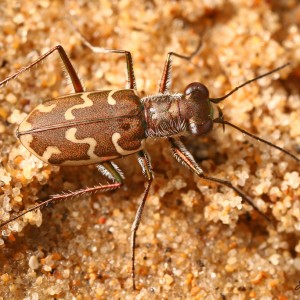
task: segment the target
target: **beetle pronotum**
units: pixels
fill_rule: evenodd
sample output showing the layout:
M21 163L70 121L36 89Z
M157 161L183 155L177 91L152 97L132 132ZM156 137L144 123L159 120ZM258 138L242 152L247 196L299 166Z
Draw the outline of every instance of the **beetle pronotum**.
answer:
M150 159L144 147L144 141L151 137L163 137L168 139L174 157L196 175L207 181L212 181L230 188L257 211L262 214L245 193L229 181L205 175L203 171L181 140L182 135L204 135L211 131L214 123L231 126L249 136L267 144L283 152L299 162L298 158L289 152L269 142L251 134L224 120L221 110L217 106L218 116L214 116L215 109L213 105L220 102L242 87L256 80L283 69L287 64L247 81L224 96L219 98L210 98L208 89L202 84L198 82L191 83L185 88L183 93L170 94L171 72L171 61L173 56L182 59L189 59L195 55L199 48L189 56L180 55L173 52L168 53L157 94L141 98L137 94L131 52L123 50L114 50L95 47L82 38L85 45L95 53L113 53L125 55L127 67L127 81L126 88L121 90L102 90L86 92L72 64L61 45L57 45L41 56L37 60L0 82L0 86L4 85L24 71L28 70L57 50L74 86L75 93L59 97L45 102L37 106L18 127L17 136L25 147L44 162L57 165L66 166L97 164L97 170L110 180L110 184L94 186L71 192L54 195L47 200L30 208L6 221L0 225L2 227L31 211L38 209L54 201L62 200L87 193L98 191L104 191L116 189L122 186L124 179L123 174L112 160L120 157L136 154L143 173L148 181L142 200L138 207L132 227L131 242L131 261L133 290L136 288L135 279L135 258L136 238L143 210L153 179Z

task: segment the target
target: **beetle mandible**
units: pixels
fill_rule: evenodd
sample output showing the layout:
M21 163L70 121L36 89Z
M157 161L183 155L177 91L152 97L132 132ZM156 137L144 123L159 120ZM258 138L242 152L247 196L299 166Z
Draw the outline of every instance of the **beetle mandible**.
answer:
M144 148L144 143L147 138L156 137L168 138L173 156L186 167L202 179L215 182L233 189L239 196L267 219L258 209L244 192L227 180L217 178L205 175L203 171L181 140L181 136L186 135L201 136L211 131L214 123L231 126L249 136L267 144L283 152L299 162L298 158L289 152L236 126L229 122L224 120L221 110L216 104L220 102L242 87L260 78L267 76L284 68L287 64L247 81L224 96L219 98L210 98L208 90L206 86L198 82L191 83L185 88L183 93L170 93L172 57L189 60L197 53L201 45L189 56L185 56L172 52L168 53L157 94L140 98L137 93L131 53L129 51L108 49L92 46L86 39L81 38L86 46L95 53L112 53L125 55L127 68L126 88L119 90L107 90L85 91L81 82L69 58L61 45L57 45L41 56L37 60L0 82L0 86L4 85L24 71L28 70L57 50L74 87L75 93L59 97L45 102L37 106L18 127L17 136L23 145L33 154L47 163L63 166L97 164L97 170L110 180L110 184L94 186L71 192L54 195L49 199L26 210L0 225L2 227L31 211L41 208L51 202L65 199L91 192L113 190L123 186L124 176L117 166L112 160L129 155L136 154L143 173L148 180L141 202L138 207L131 231L131 268L133 289L136 289L135 278L135 253L137 233L146 201L153 179L152 169L149 155Z

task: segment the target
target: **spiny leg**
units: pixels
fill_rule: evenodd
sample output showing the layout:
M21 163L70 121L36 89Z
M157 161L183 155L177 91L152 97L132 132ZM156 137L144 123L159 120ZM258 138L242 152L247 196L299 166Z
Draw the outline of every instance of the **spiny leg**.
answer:
M202 45L202 40L200 40L198 46L197 44L197 48L191 54L187 56L175 53L176 52L170 52L168 53L164 68L160 82L159 87L159 93L165 93L169 92L170 87L171 83L171 76L172 60L172 56L187 60L191 60L199 51Z
M65 51L61 45L57 45L49 50L49 51L42 55L35 61L27 66L24 67L19 70L4 80L0 82L0 87L7 83L11 80L15 78L19 75L27 70L28 70L43 60L48 56L54 52L56 50L58 51L64 65L71 79L75 92L83 92L84 90L79 78L72 64Z
M131 228L132 233L131 238L132 262L132 277L133 287L134 291L136 289L135 280L135 259L136 239L137 233L140 223L143 211L150 188L153 178L152 169L150 159L146 151L142 150L138 152L138 161L142 169L143 174L144 174L148 181L147 187L146 188L141 202L137 210L134 221L132 225L132 230Z
M169 141L171 145L171 149L174 156L178 161L182 163L194 173L200 177L206 180L215 182L219 184L224 185L234 190L237 194L241 196L243 200L250 204L257 212L269 221L269 218L260 212L258 208L253 203L251 198L246 195L245 193L235 186L229 181L208 176L204 175L204 172L196 162L192 155L186 148L182 142L179 138L170 137ZM202 44L201 40L195 51L189 56L185 56L177 54L172 52L168 53L167 59L165 65L160 83L159 90L160 93L166 93L169 91L171 75L171 68L172 64L171 55L184 59L189 60L197 54ZM223 118L222 117L219 110L219 117Z
M100 47L94 46L83 36L70 20L69 19L69 23L71 27L78 36L83 43L87 47L94 53L112 53L121 54L125 55L126 61L126 88L129 89L135 89L136 91L136 84L134 72L133 67L133 62L131 53L129 51L116 49L108 49Z
M244 192L237 187L233 185L230 181L204 175L203 171L196 162L192 155L186 148L180 139L181 138L168 138L171 145L171 149L174 156L178 161L182 163L194 173L204 180L216 182L217 183L228 187L235 191L239 196L256 210L261 216L270 221L270 219L265 215L256 207L251 198L247 196Z
M104 162L104 163L97 165L97 168L100 173L106 177L114 182L119 182L117 183L123 184L124 175L117 165L113 162Z
M98 166L98 170L105 176L114 182L109 184L103 185L98 185L93 187L89 187L74 191L70 191L65 193L53 195L47 200L32 207L4 222L0 224L0 228L30 212L44 207L51 203L58 201L65 200L69 198L73 198L84 194L102 191L102 192L119 188L123 183L123 174L119 170L113 163L109 162L105 162Z

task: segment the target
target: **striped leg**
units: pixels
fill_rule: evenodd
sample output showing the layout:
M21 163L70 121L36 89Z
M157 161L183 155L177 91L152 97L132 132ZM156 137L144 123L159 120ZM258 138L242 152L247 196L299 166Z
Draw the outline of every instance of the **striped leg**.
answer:
M53 52L57 50L58 51L66 70L69 75L74 88L75 92L83 92L84 90L79 78L72 64L65 51L61 45L57 45L49 50L49 51L41 56L35 61L27 66L24 67L19 70L4 80L0 82L0 87L6 84L11 80L16 78L17 76L26 71L30 69L37 64L53 53Z
M148 181L147 187L146 188L141 202L136 213L134 221L132 225L132 230L131 228L132 233L131 238L132 262L132 277L133 287L134 291L136 289L135 280L135 259L136 239L137 233L141 219L143 211L150 188L153 178L152 169L150 159L146 151L142 150L138 152L138 161L142 169L143 174L144 174Z
M53 195L47 200L32 207L4 222L0 224L0 228L4 226L13 221L18 219L29 212L37 210L42 208L46 206L51 203L76 197L85 194L90 193L97 192L101 191L102 192L119 188L123 183L123 174L121 173L116 165L110 162L106 162L98 166L98 170L105 176L113 181L111 184L102 185L98 185L93 187L89 187L78 190L60 194Z

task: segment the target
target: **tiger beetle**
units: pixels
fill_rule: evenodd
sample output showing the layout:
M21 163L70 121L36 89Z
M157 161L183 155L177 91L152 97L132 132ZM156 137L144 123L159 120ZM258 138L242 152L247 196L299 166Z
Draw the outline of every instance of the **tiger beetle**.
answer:
M226 186L233 190L259 213L267 219L254 204L249 196L229 181L205 175L203 171L181 140L182 136L192 135L199 136L205 135L211 131L214 123L230 126L249 136L269 145L285 153L298 162L300 161L296 156L281 148L242 129L223 119L222 110L216 105L245 85L278 71L289 64L286 64L264 74L247 81L220 98L210 98L208 88L200 82L194 82L186 86L183 93L170 93L171 75L171 65L172 57L189 60L198 52L200 46L189 56L185 56L172 52L168 53L157 94L151 96L139 97L136 88L132 57L130 51L107 49L92 46L85 38L81 38L86 46L95 53L112 53L124 55L126 59L126 88L118 90L107 90L85 91L81 82L69 58L61 45L57 45L41 56L37 60L0 82L0 86L4 85L22 73L36 65L57 50L70 77L75 93L62 96L45 102L37 106L18 127L16 134L23 145L33 154L46 163L63 166L80 166L92 164L97 164L98 171L110 180L109 184L99 185L65 193L53 195L49 199L30 208L2 223L0 227L4 226L31 211L37 210L52 202L69 198L97 191L113 190L122 187L124 180L124 176L116 164L112 160L129 155L136 154L143 173L148 181L141 201L138 207L131 229L131 269L133 289L136 289L135 278L135 254L137 233L145 204L153 178L150 158L144 147L144 143L147 138L168 138L173 156L187 168L202 179Z

